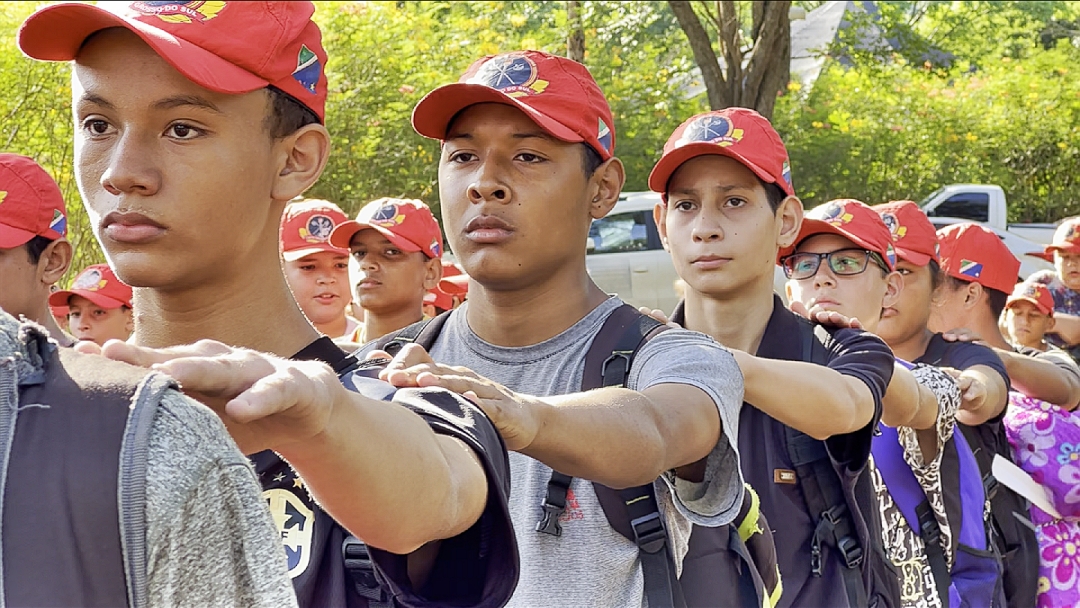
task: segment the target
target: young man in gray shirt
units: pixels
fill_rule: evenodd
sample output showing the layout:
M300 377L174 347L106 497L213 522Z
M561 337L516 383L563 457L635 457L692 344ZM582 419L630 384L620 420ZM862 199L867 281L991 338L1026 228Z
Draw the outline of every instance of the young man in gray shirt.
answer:
M709 526L729 524L740 507L743 485L738 466L736 434L743 382L732 355L703 334L674 329L660 333L638 350L625 386L580 391L587 351L607 318L623 304L600 290L586 274L584 247L591 221L602 217L614 207L625 179L622 164L613 156L614 126L609 106L596 83L583 65L533 50L479 59L458 82L434 90L414 109L413 124L419 133L444 142L438 175L444 225L451 248L471 278L469 302L451 313L428 355L419 345L407 345L383 375L397 385L443 386L471 398L490 416L511 450L512 487L510 509L522 559L521 581L509 605L642 606L646 602L638 546L611 528L590 480L616 489L653 483L677 567L684 556L691 523ZM561 536L537 530L553 469L573 478L560 519Z

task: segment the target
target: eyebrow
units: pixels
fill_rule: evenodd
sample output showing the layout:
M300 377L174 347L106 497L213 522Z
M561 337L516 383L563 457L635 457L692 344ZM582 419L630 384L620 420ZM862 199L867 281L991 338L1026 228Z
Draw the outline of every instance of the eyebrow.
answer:
M743 184L731 184L733 185L720 186L715 189L725 193L735 190L752 190L754 186ZM680 188L671 190L668 194L691 194L695 195L700 193L702 189L694 188Z
M514 133L512 137L518 140L531 139L535 138L555 142L561 141L546 133L547 132L537 131L535 132L526 132ZM469 133L455 133L448 134L444 141L464 140L469 141L475 139L473 135Z
M161 110L172 109L180 107L194 107L208 110L218 114L224 113L214 104L210 101L196 95L176 95L158 101L154 103L153 108Z
M98 95L91 93L85 93L85 91L79 100L79 103L90 103L110 109L114 109L114 106L106 99Z

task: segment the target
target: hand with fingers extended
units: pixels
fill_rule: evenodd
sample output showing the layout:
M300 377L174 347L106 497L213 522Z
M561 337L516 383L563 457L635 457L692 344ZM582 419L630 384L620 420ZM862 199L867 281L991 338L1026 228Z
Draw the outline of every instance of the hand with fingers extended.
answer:
M464 367L440 365L434 362L426 351L418 345L408 344L400 351L380 374L380 378L400 388L411 387L439 387L464 396L483 410L501 435L509 450L520 451L531 445L541 427L541 417L545 409L551 406L537 398L517 393ZM388 356L380 351L373 351L368 357Z
M792 301L789 307L791 311L811 321L828 327L839 328L864 329L860 320L854 317L848 317L838 312L826 310L817 306L808 309L802 302L796 301Z
M942 338L947 341L952 342L966 342L985 343L980 335L976 332L968 328L961 327L942 333Z
M682 328L679 324L671 320L669 316L661 310L657 309L651 309L647 307L639 307L638 311L642 314L650 317L673 328L678 329Z
M202 340L194 344L160 349L142 347L118 341L106 342L100 353L109 358L160 371L176 379L184 392L217 412L242 451L248 455L267 449L279 450L311 438L326 430L333 408L349 398L349 394L330 367L321 362L292 361L246 349L236 348L211 340Z

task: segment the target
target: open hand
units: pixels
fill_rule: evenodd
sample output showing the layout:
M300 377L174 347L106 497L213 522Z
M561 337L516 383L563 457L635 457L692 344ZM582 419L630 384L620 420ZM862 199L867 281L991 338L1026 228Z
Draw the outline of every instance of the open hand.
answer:
M826 310L817 306L808 309L802 302L796 301L792 301L789 306L790 310L811 321L829 327L840 328L863 329L861 322L856 317L848 317L839 312Z
M534 397L517 393L495 382L479 376L469 370L465 370L469 374L444 373L445 369L437 371L425 371L417 375L418 385L440 387L459 394L470 400L484 411L501 435L509 450L522 451L531 445L542 425L541 416L549 405Z

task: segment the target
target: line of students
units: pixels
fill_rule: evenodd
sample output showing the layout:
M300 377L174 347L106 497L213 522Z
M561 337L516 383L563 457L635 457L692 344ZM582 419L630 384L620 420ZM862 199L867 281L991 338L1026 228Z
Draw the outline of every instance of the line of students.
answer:
M1009 455L1001 425L1010 381L1034 396L1074 407L1080 401L1080 376L1062 360L1018 359L929 329L958 318L931 304L943 269L948 304L969 310L982 305L994 312L999 260L980 261L989 248L960 234L944 234L941 256L930 222L895 204L877 212L856 201L835 201L803 217L783 144L766 120L750 110L710 112L690 119L670 137L649 186L665 196L655 213L665 245L687 287L672 323L687 327L659 332L634 348L620 384L582 391L591 344L624 309L619 299L600 292L586 272L584 243L590 223L616 203L625 177L615 152L615 123L602 91L581 64L533 50L478 59L457 83L435 89L416 106L413 127L421 134L442 141L438 178L446 238L469 276L469 302L442 318L427 347L408 343L379 374L380 381L348 369L358 363L322 337L300 311L279 265L280 219L287 203L317 180L330 150L323 125L327 61L309 3L54 5L32 15L20 30L19 44L27 55L73 63L77 178L95 231L119 277L134 286L135 334L130 344L110 342L103 355L167 372L217 412L236 443L251 459L285 550L299 605L644 605L659 597L650 556L659 548L674 575L702 556L693 549L739 518L747 480L774 530L782 593L753 601L781 606L958 606L960 578L943 581L934 546L910 522L875 448L890 437L903 449L897 462L916 478L948 573L958 573L959 552L982 552L994 567L986 599L1034 606L1028 534L1016 524L1027 508L1003 486L983 489L992 453ZM426 290L439 283L442 241L437 225L428 234L392 231L412 210L408 201L378 201L328 234L312 214L295 233L343 249L347 244L359 264L412 263ZM990 492L994 521L989 535L958 526L952 480L943 461L968 454L981 467L977 490ZM655 510L632 522L633 534L621 533L603 489L644 488ZM381 320L420 321L418 310L388 310L365 320L364 340L383 332ZM774 264L784 267L793 308L828 330L821 332L771 293ZM706 590L705 604L726 605L729 591L708 579L682 585ZM645 539L642 524L659 523L661 544ZM994 550L1006 556L1002 587ZM679 586L669 589L672 604L684 602Z

